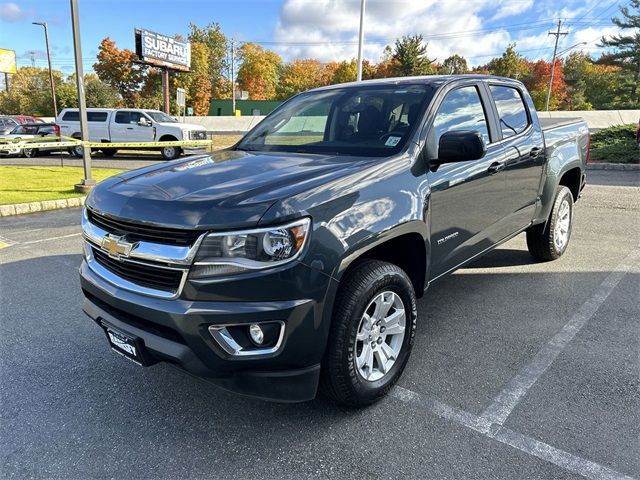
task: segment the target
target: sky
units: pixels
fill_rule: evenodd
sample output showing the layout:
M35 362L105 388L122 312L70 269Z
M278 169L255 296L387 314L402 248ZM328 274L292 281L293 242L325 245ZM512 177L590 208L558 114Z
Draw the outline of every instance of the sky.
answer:
M602 35L611 35L618 31L609 20L618 13L618 6L629 4L627 0L366 0L364 57L374 62L379 60L386 45L403 35L422 34L428 44L428 56L440 62L453 53L464 55L471 65L482 65L503 52L509 43L516 43L518 52L531 59L551 59L554 39L548 32L555 29L557 20L565 22L562 30L569 34L560 38L559 51L587 41L576 48L597 56L602 50L596 46ZM78 0L84 72L91 71L100 41L109 35L119 47L134 50L134 28L144 28L168 35L187 34L189 22L202 26L210 22L218 22L225 34L239 42L254 41L279 53L286 60L314 57L324 62L356 58L361 0ZM7 3L0 0L0 48L16 50L18 66L31 66L33 56L36 66L46 67L46 57L42 27L31 24L35 21L47 21L54 68L71 74L74 70L69 0L21 0Z

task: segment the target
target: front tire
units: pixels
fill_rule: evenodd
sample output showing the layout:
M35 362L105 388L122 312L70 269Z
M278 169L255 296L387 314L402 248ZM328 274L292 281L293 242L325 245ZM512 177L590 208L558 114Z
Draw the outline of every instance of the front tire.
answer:
M552 210L548 220L546 224L536 225L527 229L526 236L528 249L531 255L538 260L549 261L557 259L564 254L568 246L571 234L573 217L573 208L574 202L572 192L565 186L560 186L557 191Z
M336 301L329 338L321 372L321 390L336 401L347 406L357 407L372 404L385 396L398 380L408 360L415 337L417 315L416 298L412 283L405 272L396 265L376 260L364 260L343 276Z
M70 147L69 149L69 153L73 156L77 158L83 158L84 147L80 145L76 145L78 146Z
M26 148L22 150L22 156L26 158L32 158L38 155L39 152L38 149L34 149Z
M167 146L169 147L162 147L161 150L161 154L164 160L173 160L179 157L181 153L181 151L180 147L171 147Z

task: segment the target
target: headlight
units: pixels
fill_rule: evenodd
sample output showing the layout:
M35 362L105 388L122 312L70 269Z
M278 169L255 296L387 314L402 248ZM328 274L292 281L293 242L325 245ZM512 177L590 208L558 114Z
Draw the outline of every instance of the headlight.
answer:
M309 233L310 219L305 218L280 226L234 232L208 234L202 242L199 248L189 278L198 279L233 274L268 268L284 264L297 258L304 247Z
M190 132L190 139L195 140L205 140L206 138L206 131L200 130L194 130Z

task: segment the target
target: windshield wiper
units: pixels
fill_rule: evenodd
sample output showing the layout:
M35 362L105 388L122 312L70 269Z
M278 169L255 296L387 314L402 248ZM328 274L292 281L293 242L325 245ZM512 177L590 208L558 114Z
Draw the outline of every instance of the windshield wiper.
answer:
M258 151L258 149L256 148L240 146L239 146L235 148L235 150L242 151L250 151L248 152Z

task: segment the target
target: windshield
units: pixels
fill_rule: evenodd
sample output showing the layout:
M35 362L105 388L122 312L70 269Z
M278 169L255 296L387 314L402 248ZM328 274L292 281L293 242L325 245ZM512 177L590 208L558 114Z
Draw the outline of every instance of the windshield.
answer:
M33 135L37 134L38 130L37 126L18 125L9 133L14 134L26 134Z
M175 119L164 113L159 111L145 111L146 114L151 117L154 121L158 122L177 123Z
M422 84L395 85L362 85L304 93L290 100L266 118L252 131L243 138L236 148L240 150L259 151L277 151L311 153L329 153L371 156L387 156L400 151L419 122L432 91L430 86Z

